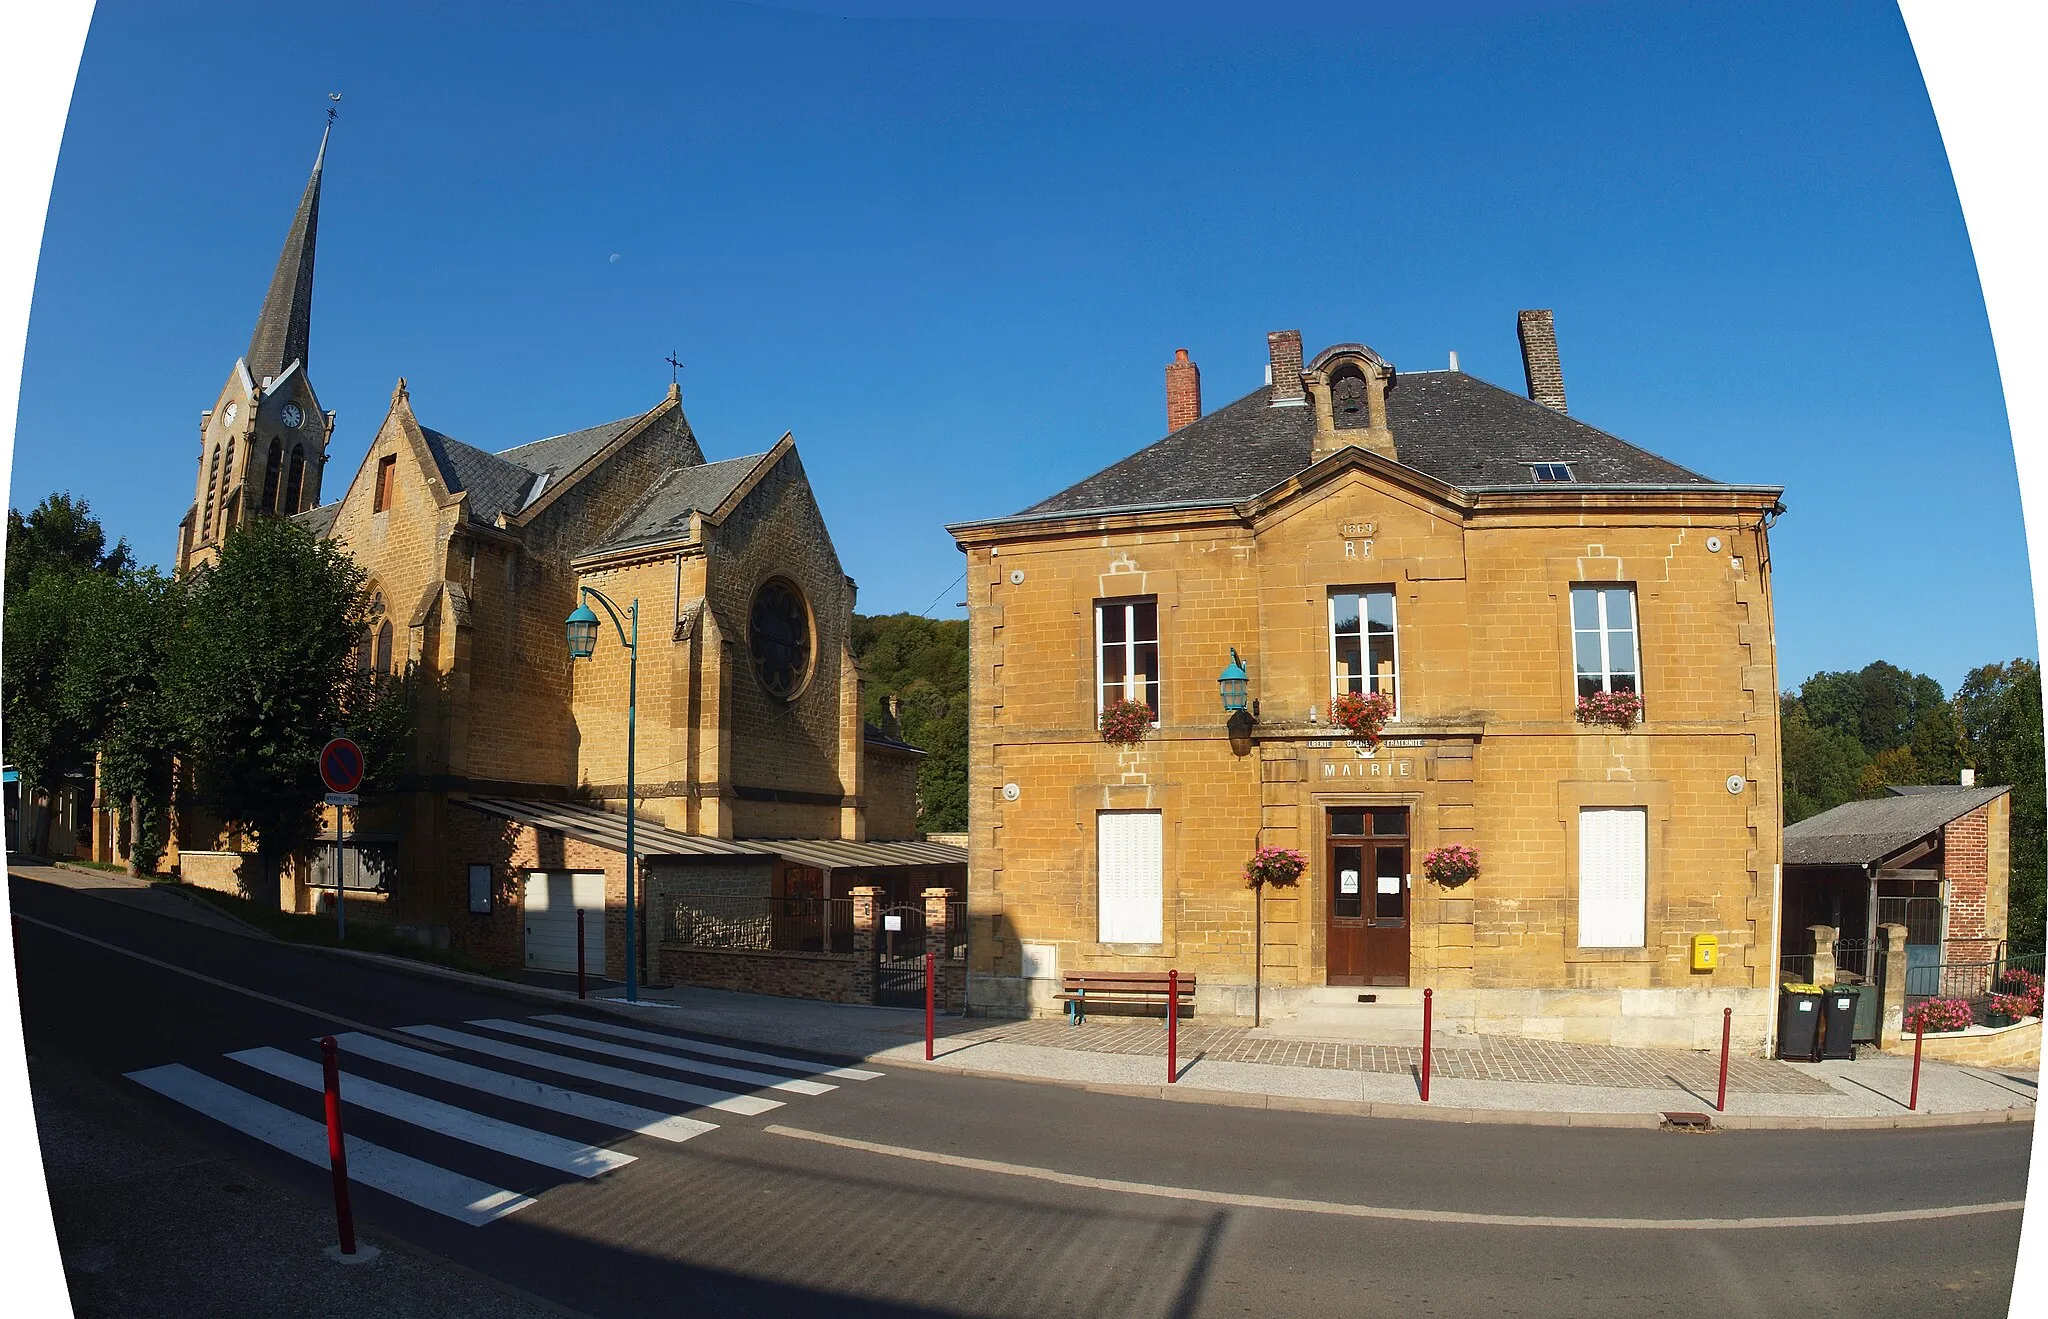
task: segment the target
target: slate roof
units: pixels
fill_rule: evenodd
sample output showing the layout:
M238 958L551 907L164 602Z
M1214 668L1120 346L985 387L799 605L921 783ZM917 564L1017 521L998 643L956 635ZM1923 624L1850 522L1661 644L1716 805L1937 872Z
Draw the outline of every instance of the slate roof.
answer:
M292 515L290 520L305 528L317 539L327 537L341 506L340 500Z
M570 474L647 414L642 413L595 427L534 441L493 454L427 427L420 428L450 493L469 492L468 516L472 522L493 526L499 514L515 514L542 490Z
M1444 371L1401 373L1388 397L1388 420L1401 464L1460 488L1534 487L1528 463L1569 462L1578 484L1717 484L1709 479L1591 426L1464 372ZM1022 511L1023 517L1184 503L1227 505L1262 494L1310 465L1315 424L1314 405L1271 407L1271 386L1263 386L1102 471Z
M1816 866L1865 865L1884 859L2011 790L2005 786L1966 787L1943 785L1917 785L1892 789L1893 796L1846 803L1787 827L1784 832L1784 864Z
M863 723L864 743L916 754L920 756L928 754L926 750L902 740L888 736L876 724Z
M435 458L450 493L469 492L468 520L492 526L499 514L516 512L522 505L527 491L537 479L535 472L422 425L421 432Z
M762 453L693 466L672 468L660 478L624 516L594 542L587 553L613 550L676 539L687 531L691 511L707 512L717 509L769 455Z
M593 427L542 439L499 451L495 456L531 472L545 475L551 483L567 476L605 446L647 415L642 413Z
M279 377L293 361L304 363L308 357L318 218L327 136L325 132L310 176L280 254L244 360L251 375L259 382L267 377Z

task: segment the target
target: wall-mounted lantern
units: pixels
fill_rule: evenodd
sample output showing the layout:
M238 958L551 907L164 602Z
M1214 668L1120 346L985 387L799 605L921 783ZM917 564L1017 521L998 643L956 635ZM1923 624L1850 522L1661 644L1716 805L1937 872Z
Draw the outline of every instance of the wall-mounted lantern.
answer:
M1250 753L1252 729L1258 721L1258 703L1252 700L1247 709L1249 680L1247 672L1233 646L1231 650L1231 663L1219 674L1218 685L1223 707L1228 714L1227 727L1233 753L1242 756Z
M1248 685L1248 673L1242 664L1234 647L1231 647L1231 663L1222 671L1218 681L1223 707L1226 713L1234 714L1245 710L1247 705Z

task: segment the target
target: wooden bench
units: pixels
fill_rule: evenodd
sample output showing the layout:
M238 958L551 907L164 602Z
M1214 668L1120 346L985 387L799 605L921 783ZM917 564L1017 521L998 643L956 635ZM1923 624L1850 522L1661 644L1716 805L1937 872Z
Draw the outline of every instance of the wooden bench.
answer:
M1057 998L1066 1004L1071 1025L1079 1025L1084 1019L1089 1004L1133 1004L1141 1006L1156 1004L1165 1007L1169 991L1168 972L1083 972L1062 975L1062 991ZM1177 980L1177 1016L1191 1015L1197 977L1183 973Z

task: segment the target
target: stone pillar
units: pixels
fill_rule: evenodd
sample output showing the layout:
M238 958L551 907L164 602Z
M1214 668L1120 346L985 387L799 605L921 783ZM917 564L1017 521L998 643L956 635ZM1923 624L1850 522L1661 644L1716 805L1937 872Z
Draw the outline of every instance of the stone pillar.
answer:
M1906 938L1908 929L1903 924L1884 924L1878 929L1887 942L1886 967L1880 1035L1880 1049L1902 1041L1907 972Z
M855 955L855 996L857 1001L871 1004L875 1001L876 984L877 933L883 889L876 885L854 886L850 891L853 907L853 947Z
M1811 982L1826 988L1834 985L1837 972L1835 963L1834 948L1838 932L1834 927L1823 925L1814 925L1809 927L1814 946Z
M953 899L954 891L943 887L933 887L922 890L926 918L927 949L935 959L942 962L948 959L951 946L950 903Z

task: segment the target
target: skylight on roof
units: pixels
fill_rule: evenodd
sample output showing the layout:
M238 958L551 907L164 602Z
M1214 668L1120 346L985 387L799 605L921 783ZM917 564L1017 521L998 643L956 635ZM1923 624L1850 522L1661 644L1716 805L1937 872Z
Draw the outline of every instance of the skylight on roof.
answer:
M1531 477L1535 483L1562 483L1571 482L1575 479L1568 464L1560 462L1541 462L1530 464Z

